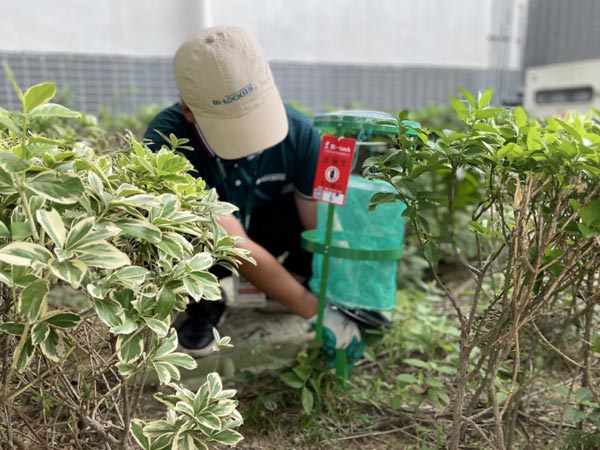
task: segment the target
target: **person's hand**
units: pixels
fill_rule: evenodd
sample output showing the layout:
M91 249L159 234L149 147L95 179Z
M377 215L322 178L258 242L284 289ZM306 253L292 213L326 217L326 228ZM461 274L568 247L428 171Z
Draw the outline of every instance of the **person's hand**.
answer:
M341 349L345 350L348 363L351 368L362 355L365 348L365 343L361 336L358 325L351 319L330 305L324 309L322 344L321 351L328 356L329 360L328 364L330 368L335 366L336 350ZM313 327L316 327L317 315L309 319Z

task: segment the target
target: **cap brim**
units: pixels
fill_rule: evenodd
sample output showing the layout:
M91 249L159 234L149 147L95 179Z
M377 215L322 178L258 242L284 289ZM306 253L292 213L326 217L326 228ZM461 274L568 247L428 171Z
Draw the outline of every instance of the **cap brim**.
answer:
M264 104L245 115L237 118L223 119L209 118L193 113L205 143L215 154L224 159L236 159L260 152L283 141L288 131L288 123L284 105L277 89L273 89Z

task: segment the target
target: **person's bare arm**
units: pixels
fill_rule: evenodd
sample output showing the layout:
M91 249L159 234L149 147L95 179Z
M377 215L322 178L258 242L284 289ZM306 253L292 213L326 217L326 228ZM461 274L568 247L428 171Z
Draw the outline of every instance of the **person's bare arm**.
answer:
M230 235L242 237L244 241L237 245L252 252L250 256L256 261L256 265L244 260L238 270L243 276L270 298L277 301L291 312L305 318L313 317L317 312L318 302L316 297L293 277L268 251L248 237L240 223L233 215L228 215L218 221Z
M295 198L296 207L301 221L303 226L305 230L315 229L317 226L317 206L318 202L314 200L304 197L296 193Z

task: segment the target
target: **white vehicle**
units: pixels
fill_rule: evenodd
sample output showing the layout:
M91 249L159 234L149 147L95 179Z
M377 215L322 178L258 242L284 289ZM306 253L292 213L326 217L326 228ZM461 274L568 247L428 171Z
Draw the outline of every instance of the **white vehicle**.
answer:
M567 111L574 110L584 113L589 112L591 108L600 108L600 59L573 62L533 67L526 70L526 75L524 93L524 107L527 112L537 117L560 116L564 115Z

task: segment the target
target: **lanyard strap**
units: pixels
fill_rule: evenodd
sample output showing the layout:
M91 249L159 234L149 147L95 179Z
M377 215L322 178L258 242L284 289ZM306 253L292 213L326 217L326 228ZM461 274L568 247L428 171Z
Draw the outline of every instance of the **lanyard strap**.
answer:
M243 210L240 207L235 216L237 216L245 230L248 231L254 206L256 185L258 176L259 164L261 154L259 153L253 159L251 167L251 180L245 204ZM215 159L219 168L220 173L223 179L223 184L226 196L228 201L233 201L231 180L223 162L217 155Z
M254 207L255 191L259 167L259 163L262 153L258 153L254 158L251 167L252 175L243 215L241 212L241 208L236 212L236 216L240 221L246 232L249 228L252 212ZM232 192L232 188L230 184L230 178L226 168L222 161L210 147L206 141L199 126L194 123L194 132L203 149L209 157L215 159L217 163L223 181L223 185L228 202L233 200Z

